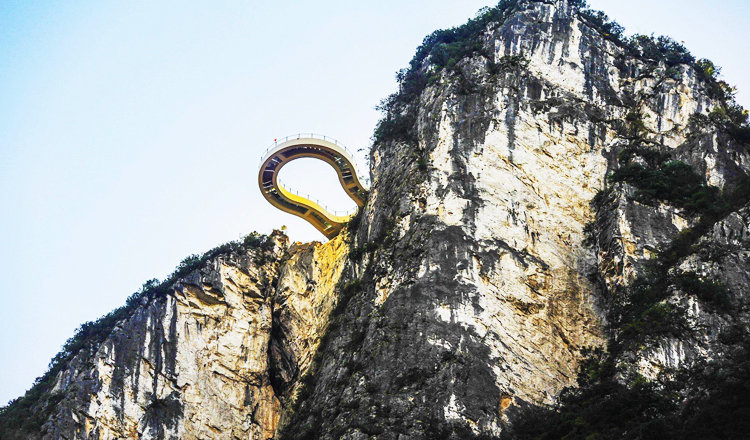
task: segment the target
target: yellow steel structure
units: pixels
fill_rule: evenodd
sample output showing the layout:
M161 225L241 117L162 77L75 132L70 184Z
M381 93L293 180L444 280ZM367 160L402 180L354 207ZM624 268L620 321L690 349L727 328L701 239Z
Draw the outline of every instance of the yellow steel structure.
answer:
M293 160L301 158L314 158L322 160L331 165L337 173L340 182L345 191L360 208L364 205L369 187L359 178L354 158L346 148L337 141L329 137L311 134L290 136L274 143L262 158L258 178L259 186L262 194L271 204L285 212L298 216L308 221L329 239L338 235L347 221L353 216L353 212L330 211L325 207L302 195L295 191L285 188L278 178L278 174L282 167Z

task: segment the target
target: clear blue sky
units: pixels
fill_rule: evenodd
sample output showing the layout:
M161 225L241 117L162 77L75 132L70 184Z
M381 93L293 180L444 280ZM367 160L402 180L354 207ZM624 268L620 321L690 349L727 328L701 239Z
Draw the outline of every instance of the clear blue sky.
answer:
M4 1L0 3L0 280L0 404L21 394L46 368L48 362L80 323L95 319L120 305L149 278L165 278L184 256L201 252L254 230L266 233L284 224L295 241L322 240L321 236L305 222L276 210L263 200L256 187L257 159L274 138L307 130L332 136L354 149L367 149L378 114L373 107L396 88L394 71L406 66L422 39L433 30L462 24L488 2L479 0L347 1L210 2L76 1ZM740 87L739 102L750 105L750 84L748 78L750 1L744 0L628 0L590 0L593 6L613 16L631 32L665 34L685 43L697 57L707 57L724 67L725 80ZM321 195L326 202L343 210L351 205L328 167L313 161L299 161L286 167L282 177L290 184Z

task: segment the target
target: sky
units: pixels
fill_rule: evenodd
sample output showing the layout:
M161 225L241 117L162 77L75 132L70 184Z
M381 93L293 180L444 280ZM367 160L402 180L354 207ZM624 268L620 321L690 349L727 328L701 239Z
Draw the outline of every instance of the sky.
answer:
M325 240L312 226L269 205L257 189L257 169L261 155L276 138L308 131L334 137L356 152L360 169L367 171L366 155L379 114L374 106L396 89L395 71L406 66L423 38L434 30L460 25L489 3L481 0L261 1L56 1L4 0L0 2L0 280L0 405L22 394L46 369L49 361L82 322L94 320L120 305L148 279L164 279L184 257L205 251L255 230L264 234L285 225L292 241ZM611 15L631 33L669 35L685 44L695 56L708 58L723 67L724 80L739 87L738 102L750 108L750 26L750 3L746 0L589 0L590 5ZM285 184L315 195L334 209L353 208L329 166L313 159L292 162L280 172Z

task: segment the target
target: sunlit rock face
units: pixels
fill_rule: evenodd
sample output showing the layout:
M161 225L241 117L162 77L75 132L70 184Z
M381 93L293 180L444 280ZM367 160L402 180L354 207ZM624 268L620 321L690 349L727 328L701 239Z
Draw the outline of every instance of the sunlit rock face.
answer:
M717 310L716 304L706 303L679 286L673 286L670 301L686 308L689 326L697 330L688 335L667 338L636 353L629 353L628 361L632 361L632 371L652 380L658 378L661 373L674 371L693 362L721 360L735 349L729 339L736 328L750 329L750 206L745 206L716 223L693 247L689 255L680 262L671 272L693 273L703 278L712 280L724 286L728 295L727 310Z
M222 439L267 439L273 437L281 414L281 401L301 374L307 369L335 299L333 289L341 272L345 245L341 238L325 244L289 245L285 236L276 234L265 249L249 249L220 256L176 283L168 294L142 304L130 318L120 323L93 355L81 354L59 375L53 393L61 393L66 396L45 426L42 438L118 439L123 438L163 439L203 438Z
M669 69L644 63L587 22L565 1L522 1L504 20L487 26L478 38L487 55L460 59L454 71L436 69L428 56L420 68L431 79L410 105L417 110L404 129L414 134L411 138L381 137L371 151L372 188L366 207L343 234L325 244L289 244L281 234L273 234L269 246L221 255L176 283L167 294L144 302L102 344L78 355L57 378L52 393L62 398L36 438L335 439L436 439L502 435L526 406L555 404L562 389L575 384L582 348L607 344L607 312L612 296L643 273L647 261L682 231L695 226L696 217L666 204L647 205L636 201L634 186L608 181L630 139L628 114L642 114L641 136L697 170L713 186L731 185L750 171L750 156L715 129L690 125L694 114L707 114L716 106L690 66ZM720 332L732 324L747 323L750 271L750 215L746 207L717 222L678 268L721 281L730 290L733 307L743 311L732 321L676 287L670 300L686 306L697 332L622 354L633 373L651 378L694 359L721 356Z
M354 245L352 264L361 286L332 336L312 394L286 430L291 439L313 433L321 438L442 438L448 435L499 435L518 409L531 404L552 404L564 387L575 384L582 347L602 345L609 293L631 282L658 248L691 225L691 217L668 205L648 206L632 200L632 186L607 183L607 174L617 167L619 153L628 143L626 116L635 108L642 113L647 136L705 175L711 185L731 183L750 168L747 152L710 130L696 134L689 128L692 114L706 114L718 103L707 97L692 68L682 65L665 77L664 71L647 66L581 19L565 1L529 2L502 23L486 28L482 43L502 69L490 73L487 59L479 56L458 62L459 74L442 71L418 97L415 141L385 138L375 143L370 157L374 185ZM650 353L635 353L632 361L641 374L651 375L687 360L686 353L707 352L709 340L675 340ZM744 257L733 264L737 284L749 275ZM592 201L607 186L612 190L596 216ZM592 223L593 243L584 244L584 226ZM427 76L435 70L428 57L422 68Z

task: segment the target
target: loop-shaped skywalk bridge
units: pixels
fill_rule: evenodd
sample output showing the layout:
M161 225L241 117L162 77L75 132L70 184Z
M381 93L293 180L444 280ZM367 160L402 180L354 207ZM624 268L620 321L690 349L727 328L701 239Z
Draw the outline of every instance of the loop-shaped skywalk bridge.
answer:
M293 160L301 158L316 158L324 161L333 167L345 192L360 207L364 206L369 186L365 181L359 177L354 158L347 148L336 140L327 136L305 133L279 139L270 146L262 156L259 169L258 182L262 194L271 204L285 212L298 216L308 221L329 239L335 237L342 229L344 225L354 214L357 208L351 211L334 211L323 205L316 199L288 188L279 181L278 174L282 167Z

